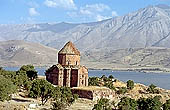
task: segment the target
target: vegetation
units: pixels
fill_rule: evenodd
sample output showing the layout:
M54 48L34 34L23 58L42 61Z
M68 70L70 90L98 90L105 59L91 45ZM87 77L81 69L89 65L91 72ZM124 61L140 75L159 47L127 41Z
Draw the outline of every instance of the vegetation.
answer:
M55 90L53 98L54 98L55 102L52 103L53 107L52 109L55 110L65 110L65 108L69 106L74 102L75 102L75 101L78 97L78 95L76 94L72 95L71 89L68 87L56 87Z
M125 94L127 92L127 88L125 87L120 87L119 90L116 91L117 94Z
M55 88L51 85L53 84L51 84L47 81L43 79L36 79L38 80L34 80L32 84L32 86L30 90L29 96L33 98L37 98L40 97L41 99L42 105L44 105L48 100L49 99L53 96L54 92L53 94L54 90L52 89Z
M109 88L113 90L115 90L115 88L113 85L114 80L113 82L114 77L111 75L108 77L107 78L104 74L101 78L97 77L89 77L89 83L88 81L90 87L91 86L104 86Z
M11 80L8 79L1 75L0 76L0 101L10 100L11 99L11 95L17 91L15 90L17 90L15 85L13 84Z
M170 99L169 100L165 100L167 101L163 104L163 110L170 110Z
M136 101L133 99L127 97L123 97L122 99L121 97L121 100L118 104L118 106L119 110L137 110L138 105Z
M156 94L154 93L159 94L160 93L158 89L155 88L158 86L156 86L152 84L150 85L149 86L147 90L149 93Z
M36 70L35 69L33 65L23 65L20 69L19 71L25 71L27 75L27 77L31 80L32 80L36 79L38 75Z
M161 110L162 103L160 101L160 97L158 96L153 97L155 98L149 98L145 99L147 98L142 98L137 101L139 106L138 105L139 110Z
M102 99L98 100L97 104L94 105L93 110L112 110L111 103L110 104L109 99L104 98L100 98Z
M89 77L88 82L89 86L99 86L100 84L100 78L98 77Z
M132 90L134 87L134 82L132 80L128 80L127 83L127 89Z

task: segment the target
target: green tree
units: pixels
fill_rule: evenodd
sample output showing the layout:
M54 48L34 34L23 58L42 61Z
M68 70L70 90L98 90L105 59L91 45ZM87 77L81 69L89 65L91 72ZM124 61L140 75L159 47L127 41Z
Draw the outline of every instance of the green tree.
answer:
M43 79L36 79L38 80L34 80L32 84L32 86L30 90L29 96L33 98L37 98L40 97L41 99L42 105L43 105L53 96L54 92L54 88L52 84L51 84L47 81Z
M132 80L128 80L127 83L127 89L128 89L132 90L134 87L134 82Z
M167 101L163 104L163 110L170 110L170 99L169 100L165 100Z
M33 65L23 65L20 69L19 71L25 71L29 79L32 80L36 79L38 75L36 70L35 69Z
M115 90L115 87L114 87L112 82L105 82L104 86L105 86L113 90Z
M137 101L139 106L138 107L139 110L161 110L162 103L160 101L160 96L156 96L153 98L149 98L145 99L147 98L142 98Z
M159 94L160 93L158 89L155 88L158 87L153 84L149 85L149 86L147 90L149 93L155 94L155 93Z
M53 105L53 108L51 109L56 110L65 110L65 108L69 106L73 103L75 102L75 100L79 97L77 96L79 95L75 94L72 95L71 89L68 87L55 87L55 88L54 92L55 90L54 95L53 97L55 101L52 105Z
M121 97L121 100L118 104L118 106L119 110L137 110L138 106L137 101L136 101L133 99L127 97L123 97L122 99Z
M120 94L125 94L127 92L127 88L125 87L120 87L118 91L115 93Z
M110 80L114 79L113 75L109 75L109 79L112 79Z
M11 82L12 81L8 79L1 75L0 76L0 101L9 100L11 99L11 95L17 91L16 86Z
M111 103L110 104L109 99L104 98L100 98L102 99L98 100L97 104L95 104L92 110L112 110Z
M99 86L100 85L100 81L98 77L90 77L89 76L88 81L89 86Z
M24 87L28 80L28 79L27 75L25 71L17 71L15 76L13 77L14 79L14 84L18 86L18 87L22 87L20 86Z

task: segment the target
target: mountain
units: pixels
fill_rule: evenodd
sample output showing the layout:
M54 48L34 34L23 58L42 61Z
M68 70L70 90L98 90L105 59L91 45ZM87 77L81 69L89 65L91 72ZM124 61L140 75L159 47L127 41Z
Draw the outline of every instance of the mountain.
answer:
M10 41L6 41L2 42L1 40L0 45L0 66L8 66L6 67L13 66L21 66L27 64L33 64L35 66L50 66L57 63L57 50L46 46L44 46L40 44L35 43L31 43L19 40L12 40Z
M150 47L148 48L136 48L132 49L132 48L127 49L109 50L105 50L105 52L99 51L100 50L92 51L87 51L82 54L82 63L88 67L90 68L103 69L125 70L134 70L157 71L169 71L170 65L170 48Z
M109 50L93 50L82 52L81 53L81 64L85 65L89 68L101 69L105 69L126 70L148 70L165 71L169 71L170 65L170 49L168 48L152 47L150 48L136 48L132 49L132 48L127 49ZM0 44L0 66L4 66L8 67L12 66L17 67L15 66L20 66L28 64L32 64L35 66L44 66L48 67L57 63L57 50L37 43L32 43L19 40L12 40L8 41L1 41Z
M62 48L64 44L68 41L72 41L80 51L82 56L82 60L81 63L87 65L88 68L106 68L110 69L123 68L170 68L170 42L170 7L166 5L161 4L156 6L149 6L145 8L140 9L137 11L124 15L98 22L88 23L79 23L75 24L62 22L63 23L52 23L30 24L0 24L0 42L0 51L0 65L14 66L18 65L27 64L34 64L38 66L42 66L56 64L57 54L57 50ZM7 41L9 40L18 40L16 41ZM49 47L51 47L58 49L56 50Z
M59 49L68 41L70 40L75 43L79 50L84 51L94 49L107 49L111 50L129 48L134 48L157 47L170 47L169 40L170 42L170 7L166 5L159 5L155 6L150 6L128 14L123 16L119 16L114 18L105 20L100 22L88 23L84 23L74 24L62 22L63 23L56 23L52 24L48 23L36 24L12 24L14 25L8 24L0 24L0 41L11 40L23 40L32 42L41 43L41 44Z

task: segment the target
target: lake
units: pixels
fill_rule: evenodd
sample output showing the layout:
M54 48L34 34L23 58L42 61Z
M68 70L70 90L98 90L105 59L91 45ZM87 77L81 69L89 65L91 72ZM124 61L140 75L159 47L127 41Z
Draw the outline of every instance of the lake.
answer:
M125 82L128 80L133 80L134 82L143 84L148 85L153 84L159 87L166 89L170 89L170 74L166 73L149 73L129 71L120 71L104 70L89 70L89 75L90 77L95 76L101 77L103 75L110 76L108 75L113 75L115 78ZM44 75L44 73L46 69L47 68L36 68L36 71L37 69L39 75ZM15 71L19 69L20 68L14 67L7 67L3 69Z

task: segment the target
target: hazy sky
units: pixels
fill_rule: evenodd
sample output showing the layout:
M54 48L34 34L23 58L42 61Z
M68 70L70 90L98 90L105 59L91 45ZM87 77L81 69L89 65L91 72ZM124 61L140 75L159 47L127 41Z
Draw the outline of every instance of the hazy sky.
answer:
M117 16L121 16L127 14L127 13L135 11L141 8L143 8L149 5L165 4L170 5L170 0L0 0L0 24L13 24L34 23L38 23L47 22L51 23L58 22L77 22L75 23L84 22L89 22L98 21L109 18Z

